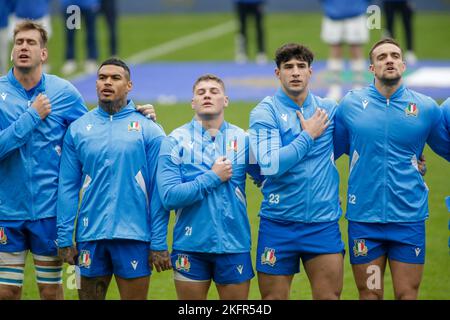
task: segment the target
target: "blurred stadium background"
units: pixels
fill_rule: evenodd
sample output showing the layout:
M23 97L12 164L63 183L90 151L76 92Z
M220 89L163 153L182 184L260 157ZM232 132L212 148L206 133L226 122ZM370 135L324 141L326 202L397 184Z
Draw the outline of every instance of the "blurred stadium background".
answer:
M135 87L131 97L141 103L153 103L156 107L158 119L167 133L191 119L192 111L190 107L191 87L197 77L206 72L214 73L223 78L228 88L231 103L226 112L226 120L247 129L249 112L264 96L272 94L278 85L273 74L274 64L270 58L268 64L260 65L250 62L245 65L238 65L234 62L235 40L237 26L232 0L118 0L119 13L118 26L119 56L132 64L132 77ZM418 90L431 96L441 103L450 93L450 1L444 0L412 1L417 9L414 22L416 50L419 63L407 72L407 82ZM427 146L425 153L429 170L425 179L430 189L430 218L427 224L427 254L424 274L420 292L420 299L450 299L450 264L448 242L449 233L448 229L449 215L444 203L444 197L450 194L450 172L448 163L434 155ZM329 48L320 39L322 12L319 0L267 0L265 22L267 53L271 59L275 49L286 42L300 42L310 47L316 54L312 87L314 93L324 95L323 71ZM59 74L64 61L64 23L58 1L52 1L52 17L53 35L49 44L50 57L49 62L52 73ZM171 272L155 273L150 282L149 299L177 299ZM83 73L80 68L70 79L80 90L91 108L96 105L95 75ZM247 186L248 212L252 227L253 259L259 220L257 216L261 199L260 192L249 182ZM292 289L291 299L311 299L308 280L303 271L295 277ZM343 299L358 299L348 259L348 244L346 250ZM29 257L23 294L23 299L39 299L31 261ZM108 57L108 33L104 19L100 17L97 23L100 62ZM341 179L341 198L345 209L347 167L348 157L343 157L338 162ZM81 64L85 55L84 26L77 33L77 59ZM385 299L393 299L392 285L388 269L385 278ZM367 54L372 43L381 38L383 30L370 30L370 40L365 49ZM251 282L250 299L260 299L256 277ZM253 28L249 28L250 58L256 54ZM113 282L106 298L119 299L117 288ZM77 299L76 290L65 287L65 299ZM397 19L397 39L404 45L403 29ZM341 218L341 230L345 243L347 227L346 220ZM210 291L209 298L218 299L216 291L213 286ZM367 73L367 82L372 78Z

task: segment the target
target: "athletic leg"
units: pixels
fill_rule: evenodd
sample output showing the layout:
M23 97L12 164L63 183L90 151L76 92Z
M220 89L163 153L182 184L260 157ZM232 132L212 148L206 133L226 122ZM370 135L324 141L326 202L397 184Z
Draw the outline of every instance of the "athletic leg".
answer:
M285 300L289 299L291 286L294 275L300 271L300 255L298 251L299 243L298 245L299 234L296 223L290 223L275 221L261 217L259 226L257 250L256 263L258 282L260 292L262 300Z
M386 18L386 36L389 37L394 38L394 23L395 11L395 7L393 3L389 1L384 1L383 4L384 14Z
M248 14L246 5L241 3L236 3L236 9L238 17L239 25L239 32L236 38L235 43L236 41L235 47L236 45L235 52L235 57L236 61L241 63L246 62L247 58L247 16Z
M262 272L258 272L258 282L259 288L261 295L261 300L288 300L290 297L290 291L292 282L294 275L275 275L267 274Z
M422 278L425 260L426 248L426 239L425 222L423 222L391 224L388 227L389 235L391 242L388 253L389 266L390 266L394 290L395 299L400 300L417 300L419 288Z
M40 294L41 300L60 300L64 299L62 283L62 275L63 263L57 255L57 249L55 241L57 237L56 230L56 217L41 219L34 221L30 221L26 223L26 228L28 232L30 247L31 253L32 251L36 272L36 278Z
M336 254L328 254L318 255L315 257L304 262L304 268L311 284L313 300L338 300L342 291L343 283L343 256L340 252Z
M78 259L78 265L80 272L80 287L78 290L79 300L104 300L113 274L113 268L111 258L107 249L108 241L106 240L96 240L98 241L81 242L77 242L77 249L79 254Z
M105 300L106 295L111 279L112 275L106 275L108 276L92 277L87 277L81 276L81 285L78 291L79 299L82 300Z
M407 51L413 51L413 28L412 24L413 20L414 12L409 2L402 2L398 4L402 6L401 7L400 11L402 16L402 20L404 28L406 40L406 45Z
M376 223L365 223L349 221L348 226L348 238L350 251L349 254L355 281L359 294L360 300L379 300L383 299L384 291L384 276L386 265L388 250L388 245L386 242L386 224Z
M386 265L386 256L383 255L372 261L368 263L362 264L353 264L352 269L355 281L359 294L359 300L382 300L384 292L384 276Z
M211 280L193 280L186 277L180 273L174 270L174 279L178 300L206 300L209 289L210 288Z
M227 285L220 284L216 284L217 289L221 300L248 300L249 291L250 285L250 280L237 284L225 284Z
M109 254L111 258L114 273L120 294L122 300L146 300L148 293L151 272L149 264L149 243L142 241L119 239L107 241L108 245L107 246Z
M125 279L118 276L115 276L119 291L121 300L146 300L149 288L150 276L143 277L131 279Z
M260 55L265 53L265 39L263 22L264 14L263 9L264 11L263 4L258 4L255 9L254 11L256 28L257 42L257 51Z
M418 296L419 287L422 279L424 264L415 264L405 263L389 259L389 263L391 272L394 290L395 300L416 300Z
M19 300L21 297L24 275L25 260L27 251L23 251L14 253L4 252L0 252L0 300Z
M57 257L53 256L42 256L33 254L36 273L36 278L40 296L41 300L63 300L64 298L62 283L62 276L63 264L61 260Z

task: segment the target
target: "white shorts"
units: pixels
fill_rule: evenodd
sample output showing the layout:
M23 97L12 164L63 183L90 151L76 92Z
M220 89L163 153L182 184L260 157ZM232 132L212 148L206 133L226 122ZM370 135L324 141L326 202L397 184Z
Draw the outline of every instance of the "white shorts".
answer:
M49 39L51 38L52 32L51 20L50 15L47 15L39 19L33 20L36 23L38 23L42 25L47 32L48 38ZM16 25L25 20L25 19L17 17L13 15L8 19L10 19L8 24L9 26L9 31L8 33L11 40L13 39L14 33L14 29Z
M363 44L369 41L369 31L366 23L367 17L365 14L360 16L355 17L341 20L333 20L325 16L322 21L322 25L321 36L322 40L328 44L333 45L344 43L351 44Z

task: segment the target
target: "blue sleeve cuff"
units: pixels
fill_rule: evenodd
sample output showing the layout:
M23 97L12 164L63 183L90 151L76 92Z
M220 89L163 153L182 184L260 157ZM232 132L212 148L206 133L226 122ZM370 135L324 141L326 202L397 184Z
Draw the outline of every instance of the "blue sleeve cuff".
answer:
M37 111L37 110L31 107L27 109L27 111L32 117L35 123L39 122L40 120L41 122L41 119L38 112Z
M167 244L158 244L150 243L150 250L155 251L167 251L168 249L168 248Z
M70 240L63 240L65 241L58 240L57 243L57 247L60 248L72 247L73 246L73 242L72 240L68 241Z
M210 186L214 188L219 186L222 182L222 181L218 175L215 172L211 170L209 170L201 176L205 183Z

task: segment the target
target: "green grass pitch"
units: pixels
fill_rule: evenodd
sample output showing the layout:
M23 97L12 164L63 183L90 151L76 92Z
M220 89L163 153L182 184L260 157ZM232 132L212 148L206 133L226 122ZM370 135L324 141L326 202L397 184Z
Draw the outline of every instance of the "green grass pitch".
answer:
M444 203L445 196L450 195L450 175L449 164L432 153L428 147L425 152L427 158L428 172L425 179L430 189L429 205L430 209L430 217L427 223L426 261L419 299L450 299L450 258L447 243L449 235L448 226L449 215ZM120 57L126 58L138 52L176 38L229 21L235 17L231 14L191 15L186 14L174 16L162 15L120 17ZM268 51L270 56L278 46L286 42L301 42L307 44L316 54L316 59L325 59L327 55L327 47L319 40L321 16L317 14L289 14L274 14L267 17L266 22ZM418 58L429 59L450 59L450 44L446 31L450 25L450 15L441 13L418 13L415 20L417 52ZM234 34L229 34L169 54L159 59L174 61L207 60L232 60L234 52ZM158 119L167 133L190 120L193 113L188 103L157 107ZM150 281L149 299L176 299L176 295L171 271L160 273L154 273ZM63 44L62 25L62 21L57 17L53 20L54 35L50 42L50 62L53 72L58 72L63 62ZM261 198L260 192L249 182L247 186L248 213L252 228L253 251L251 258L255 259L256 238L259 221L257 215ZM251 103L236 102L230 97L231 102L225 116L228 121L244 128L248 128L248 114L258 101ZM357 293L348 259L348 254L346 220L341 218L341 230L346 246L347 254L345 258L343 299L357 299ZM308 280L303 271L294 277L291 294L291 299L312 299ZM23 299L39 299L31 257L28 257L23 294ZM345 207L347 168L348 157L342 157L337 163L341 178L340 195ZM107 58L106 32L103 21L99 22L99 32L100 54L101 59ZM385 278L385 299L393 299L392 284L388 269ZM250 299L260 299L256 277L251 281ZM113 280L106 299L119 299L119 293ZM65 284L65 299L77 299L77 290L67 289ZM82 38L78 37L78 56L84 56ZM381 36L381 30L373 30L371 34L371 43ZM210 300L219 298L213 284L209 296ZM254 53L253 41L250 41L250 50ZM404 42L400 32L400 43ZM66 281L68 276L65 271L64 277ZM172 214L171 227L173 222Z

